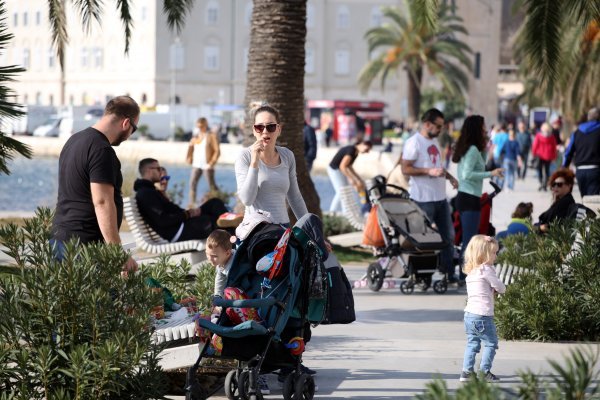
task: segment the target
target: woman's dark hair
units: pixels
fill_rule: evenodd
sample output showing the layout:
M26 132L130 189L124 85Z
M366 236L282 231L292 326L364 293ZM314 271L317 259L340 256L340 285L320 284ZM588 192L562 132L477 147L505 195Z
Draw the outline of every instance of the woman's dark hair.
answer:
M524 203L526 202L520 202L517 206L515 210L512 214L512 218L528 219L532 217L531 216L533 212L533 204L530 202Z
M456 144L452 158L453 163L458 163L472 145L476 146L480 152L485 150L486 142L485 135L483 131L484 123L485 122L483 117L479 115L471 115L465 119L461 129L461 133Z
M363 144L371 149L373 146L372 142L368 140L364 140L360 139L356 141L355 146L361 144Z
M567 168L559 168L553 173L548 181L548 184L551 185L554 181L560 177L562 177L565 181L565 183L571 187L571 193L573 188L575 178L575 174L574 173L571 169Z
M257 108L253 111L253 121L254 121L257 115L262 112L267 112L273 115L274 116L277 123L280 123L280 115L278 110L272 106L266 103L263 103Z

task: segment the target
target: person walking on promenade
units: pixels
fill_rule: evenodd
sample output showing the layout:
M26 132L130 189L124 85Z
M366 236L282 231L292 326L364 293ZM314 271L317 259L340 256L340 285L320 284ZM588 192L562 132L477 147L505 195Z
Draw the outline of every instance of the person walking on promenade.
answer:
M508 134L506 124L502 123L498 128L498 131L492 136L491 141L491 156L493 159L493 163L494 169L497 168L502 167L503 163L502 152L504 145L508 140ZM497 186L503 187L504 183L504 178L494 177L493 180L499 185Z
M454 275L453 254L454 232L449 205L446 196L446 178L454 188L458 188L458 181L447 171L443 167L441 153L437 139L444 125L444 117L441 111L434 108L426 111L421 118L421 131L408 138L403 147L401 166L402 173L409 178L409 192L410 196L436 225L442 238L448 245L441 251L441 269L448 274L449 279L453 279Z
M570 137L568 146L565 152L563 167L568 167L573 160L576 168L576 177L582 197L589 195L600 195L600 108L591 108L588 113L588 121L578 125L577 129Z
M164 196L155 186L161 179L160 165L156 159L146 158L139 162L139 171L141 178L134 182L135 197L140 213L148 224L163 238L173 242L205 239L217 226L217 221L220 216L228 211L222 200L215 198L209 200L197 208L184 210Z
M464 271L467 275L466 282L468 296L464 316L464 324L467 337L467 343L464 355L463 367L459 380L463 382L468 381L474 373L474 368L476 355L481 349L482 342L484 347L480 364L480 372L488 382L496 382L501 380L491 372L492 365L498 346L498 340L494 318L494 294L505 292L506 288L496 275L494 264L499 247L497 241L493 237L482 235L476 235L470 241L465 253L465 260Z
M518 130L516 136L516 140L518 141L520 148L520 154L522 161L522 166L518 166L517 171L518 178L522 180L525 179L527 171L528 165L529 154L531 149L532 144L532 140L530 132L528 131L524 122L520 121L517 126Z
M516 139L515 131L511 129L509 132L509 139L505 143L501 151L503 162L502 167L505 171L506 181L508 188L509 193L514 190L515 176L517 172L517 168L522 166L523 162L520 153L520 147L519 143Z
M214 176L214 168L220 155L220 148L218 134L209 130L208 123L205 117L197 119L197 132L192 138L189 143L186 159L187 163L193 165L190 176L189 197L189 208L196 208L197 190L198 182L204 171L206 172L207 181L210 191L218 191Z
M317 141L315 129L311 126L305 121L303 129L304 145L304 157L306 161L307 170L309 173L311 172L313 163L316 158L317 154Z
M539 132L537 133L533 142L532 151L532 155L538 158L538 167L537 165L538 180L540 185L538 191L547 191L547 186L551 163L556 159L557 153L557 145L555 137L552 133L550 125L547 123L543 123Z
M117 146L128 139L137 129L140 113L139 105L130 96L119 96L110 100L105 107L103 116L92 126L72 135L65 144L59 156L59 175L57 204L52 229L52 241L58 258L62 258L65 242L73 238L79 239L81 244L100 242L115 244L121 244L119 231L123 215L123 201L121 190L123 180L120 162L112 146ZM130 256L124 267L125 272L137 270L137 264Z
M483 180L494 176L501 178L503 174L503 168L497 168L492 171L485 171L485 150L487 143L486 129L484 118L479 115L471 115L465 119L461 130L461 134L456 144L452 160L454 163L458 163L457 175L458 179L458 192L455 202L456 208L459 212L462 231L462 244L463 254L473 236L478 233L481 213L481 201ZM465 276L461 270L459 280L464 280Z
M359 154L368 153L372 147L371 141L363 141L359 140L356 144L345 146L339 149L332 159L328 167L328 175L336 193L331 202L329 212L343 212L340 192L342 187L346 186L350 183L354 186L358 193L365 192L366 187L364 181L356 172L353 168L354 163Z

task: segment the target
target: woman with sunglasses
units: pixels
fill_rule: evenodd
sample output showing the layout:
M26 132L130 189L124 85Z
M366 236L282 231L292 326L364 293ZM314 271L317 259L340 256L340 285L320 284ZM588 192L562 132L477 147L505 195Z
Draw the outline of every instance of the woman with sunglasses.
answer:
M281 133L281 127L279 112L273 107L263 104L254 111L254 119L253 130L256 141L248 148L244 149L235 164L236 179L239 198L246 207L246 214L255 212L260 210L269 212L274 223L289 225L290 222L286 206L286 198L295 216L298 219L308 212L299 188L296 175L296 163L293 152L286 148L275 144Z
M572 208L575 203L572 192L575 176L572 170L565 168L560 168L553 173L549 180L553 198L553 202L549 209L539 216L539 221L537 225L541 233L547 232L551 223L561 219L569 218Z

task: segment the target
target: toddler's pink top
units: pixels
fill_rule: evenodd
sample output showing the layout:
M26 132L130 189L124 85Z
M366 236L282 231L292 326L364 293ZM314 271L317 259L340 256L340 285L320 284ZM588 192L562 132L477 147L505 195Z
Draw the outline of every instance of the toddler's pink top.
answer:
M474 314L485 316L494 316L494 290L499 293L504 293L507 287L497 278L494 265L482 264L481 266L472 270L466 277L466 284L468 295L467 304L464 311Z

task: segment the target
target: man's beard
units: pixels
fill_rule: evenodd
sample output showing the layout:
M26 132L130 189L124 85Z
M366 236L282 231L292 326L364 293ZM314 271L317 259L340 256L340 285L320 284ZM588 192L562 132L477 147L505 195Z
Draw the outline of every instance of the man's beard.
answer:
M119 146L122 142L126 141L129 137L128 131L122 131L116 139L114 143L110 144L113 146Z
M435 132L428 131L427 133L429 138L432 139L433 139L439 136L439 132L437 133L433 133Z

